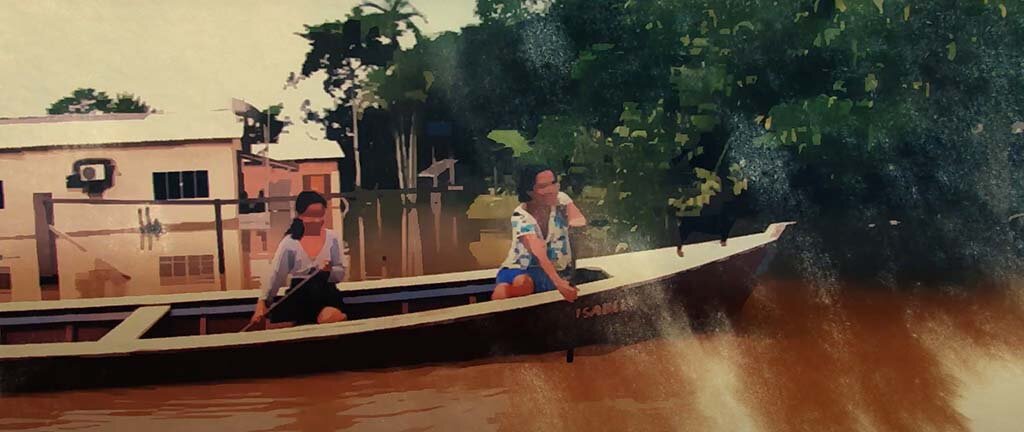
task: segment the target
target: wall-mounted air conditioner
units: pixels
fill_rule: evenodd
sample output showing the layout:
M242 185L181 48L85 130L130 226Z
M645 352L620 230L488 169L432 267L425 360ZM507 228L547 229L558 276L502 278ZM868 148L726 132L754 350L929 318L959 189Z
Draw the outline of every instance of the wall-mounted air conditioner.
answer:
M71 168L71 173L66 176L66 185L68 189L80 189L91 197L101 197L104 191L113 187L114 177L116 170L113 160L101 158L90 158L75 161Z
M102 181L106 180L106 168L104 164L88 164L79 166L78 172L80 181L85 182Z

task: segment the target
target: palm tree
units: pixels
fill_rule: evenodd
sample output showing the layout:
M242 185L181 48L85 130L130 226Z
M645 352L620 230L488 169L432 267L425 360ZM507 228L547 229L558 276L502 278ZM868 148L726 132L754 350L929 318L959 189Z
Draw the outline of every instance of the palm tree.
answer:
M400 49L398 39L407 32L412 32L418 41L422 35L420 30L413 21L416 17L426 23L426 18L415 8L409 0L371 0L360 4L354 9L358 15L363 8L374 12L368 15L362 15L355 17L364 23L363 30L367 31L375 27L380 31L380 35L388 39L396 49ZM418 150L416 137L417 123L415 112L404 114L399 106L392 107L399 119L399 125L393 133L394 138L399 188L414 188L416 179L418 162L416 156ZM415 196L411 195L407 197L403 194L403 198L415 203ZM406 115L410 117L407 122Z
M344 22L326 22L320 25L306 26L306 32L299 35L309 40L311 46L300 73L307 78L320 69L328 73L324 83L324 90L333 97L347 99L346 107L351 110L352 128L348 135L352 137L357 189L362 187L362 173L358 124L364 111L370 107L387 107L393 98L380 98L376 86L381 80L372 83L366 76L395 67L394 54L400 50L398 39L410 31L419 39L422 34L414 22L415 18L426 22L426 18L407 0L367 0L352 9L350 17ZM414 159L412 164L404 165L401 161L407 159L401 151L397 151L399 163L402 167L415 166ZM413 170L399 168L400 173ZM405 150L405 155L416 154ZM399 181L401 185L404 179L400 176ZM415 148L415 139L410 145Z
M413 18L418 18L426 22L426 18L415 8L409 0L370 0L357 6L357 10L366 9L377 12L371 15L359 17L363 20L374 21L379 27L382 35L390 40L393 45L398 46L398 38L408 31L412 32L418 39L422 32L413 22Z

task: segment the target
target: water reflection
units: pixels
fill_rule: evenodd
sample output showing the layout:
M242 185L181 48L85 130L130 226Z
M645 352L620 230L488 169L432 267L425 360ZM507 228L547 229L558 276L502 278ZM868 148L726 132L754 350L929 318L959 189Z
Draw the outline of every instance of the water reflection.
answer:
M149 209L111 207L120 214L130 210L137 215L139 228L107 228L101 220L91 226L80 220L57 218L54 225L75 242L60 238L55 242L59 285L39 285L36 261L36 242L33 236L21 239L0 239L0 248L7 257L0 261L0 267L13 267L13 290L7 301L23 301L186 293L223 290L257 289L268 272L274 251L293 219L288 207L224 220L224 274L219 273L216 229L213 221L197 222L194 213L189 223L154 216ZM338 223L331 224L346 242L345 259L349 266L348 280L376 279L468 270L496 266L493 257L507 251L507 242L487 242L488 234L481 235L481 223L467 219L466 210L472 197L461 193L430 193L430 199L415 205L403 204L398 193L372 193L351 202L343 218L339 207L330 209ZM214 215L207 207L195 207L195 213ZM74 214L69 208L62 215Z
M443 273L493 267L490 262L479 260L469 244L480 237L481 224L469 219L466 214L468 203L473 197L461 193L431 194L430 200L419 200L419 204L402 204L400 195L391 193L381 193L367 196L360 202L355 202L345 219L344 237L348 242L352 261L351 274L353 279L373 279Z
M91 269L74 273L74 279L75 297L80 298L115 297L128 295L128 280L120 272L103 261L93 259Z
M3 296L7 301L29 301L38 300L44 297L44 293L39 283L39 277L38 262L36 254L36 241L31 235L26 238L9 238L0 240L0 267L10 275L12 289ZM53 293L56 289L48 289L45 293Z
M194 230L168 231L143 249L138 249L139 233L124 233L93 235L71 235L87 252L62 239L57 241L60 298L65 299L160 294L191 293L224 289L243 289L241 242L238 230L224 230L225 274L219 274L216 264L217 254L216 234L213 229Z

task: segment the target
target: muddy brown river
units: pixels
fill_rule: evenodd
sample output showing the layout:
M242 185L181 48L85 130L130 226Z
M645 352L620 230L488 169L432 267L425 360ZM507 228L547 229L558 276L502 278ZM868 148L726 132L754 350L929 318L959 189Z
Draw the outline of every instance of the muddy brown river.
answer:
M860 430L867 431L1015 431L1024 423L1024 299L1019 286L1010 290L956 289L903 292L855 287L826 291L793 281L762 281L736 322L720 321L711 328L695 331L684 323L665 329L665 337L625 346L597 346L578 349L575 363L567 364L563 353L501 358L403 369L338 373L280 379L10 396L0 399L0 430L288 431L326 430L383 431L461 430L537 431L542 430L677 431L681 430L780 431Z

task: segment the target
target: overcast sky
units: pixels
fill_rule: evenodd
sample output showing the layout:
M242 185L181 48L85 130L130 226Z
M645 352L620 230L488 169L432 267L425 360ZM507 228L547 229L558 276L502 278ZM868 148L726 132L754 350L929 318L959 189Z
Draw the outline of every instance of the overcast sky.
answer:
M43 115L48 105L79 87L91 87L108 93L131 92L162 112L180 112L229 108L231 97L243 98L259 105L285 101L289 113L304 99L312 98L315 107L326 103L319 81L306 80L298 90L282 89L289 73L298 71L309 45L294 33L303 31L303 25L345 18L357 0L222 0L128 1L124 0L76 1L33 0L4 2L0 16L0 117ZM457 29L474 22L474 0L412 0L428 21L419 25L427 35Z

